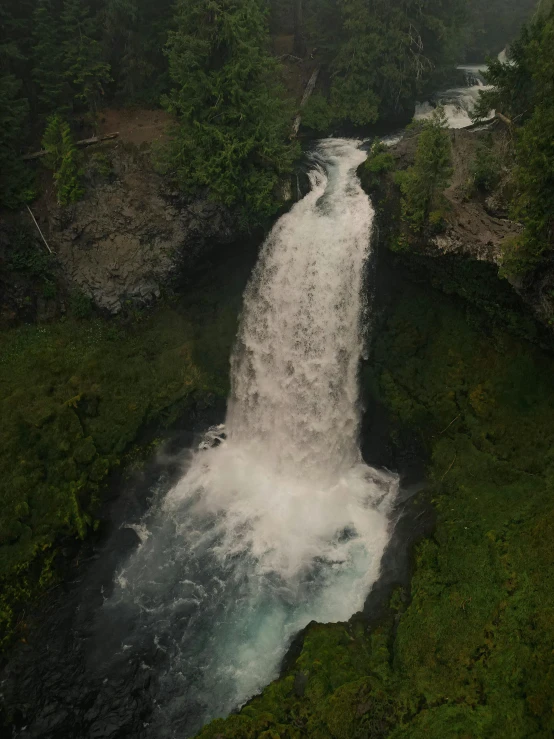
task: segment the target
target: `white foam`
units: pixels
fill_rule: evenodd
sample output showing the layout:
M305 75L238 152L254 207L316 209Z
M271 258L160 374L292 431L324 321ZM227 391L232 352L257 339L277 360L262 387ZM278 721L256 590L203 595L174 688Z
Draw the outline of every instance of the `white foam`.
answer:
M150 535L125 566L113 602L131 604L139 611L138 628L149 634L155 630L157 643L171 652L171 666L163 679L171 699L164 705L165 716L180 715L187 700L203 705L204 719L229 712L273 679L292 636L310 621L342 621L360 609L379 572L380 560L389 537L389 513L399 485L396 476L364 466L358 447L359 422L358 367L363 345L364 272L374 211L357 178L355 169L367 157L356 141L334 139L320 142L313 156L310 193L279 220L266 241L244 297L244 308L232 363L232 387L226 427L212 428L194 456L188 471L144 524Z
M428 101L416 103L415 120L427 120L431 118L435 109L439 105L443 107L449 129L460 129L473 125L473 121L471 116L479 99L480 92L492 88L484 84L483 75L487 65L485 63L475 65L459 65L458 69L466 73L468 84L461 87L448 89L438 93L434 96L433 103ZM494 116L494 112L491 112L490 117Z

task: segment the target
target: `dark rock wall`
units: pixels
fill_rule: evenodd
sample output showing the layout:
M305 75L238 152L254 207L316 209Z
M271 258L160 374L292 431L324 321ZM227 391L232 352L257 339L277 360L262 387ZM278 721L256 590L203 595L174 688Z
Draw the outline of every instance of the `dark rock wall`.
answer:
M174 276L183 270L192 270L200 258L215 245L232 242L239 232L231 211L206 199L188 199L170 189L166 181L155 173L148 157L132 145L119 143L106 150L111 165L109 175L89 188L83 200L69 207L56 208L50 213L48 227L49 235L67 279L92 299L96 306L111 313L118 313L127 301L139 304L147 304L159 298L164 288L169 287Z

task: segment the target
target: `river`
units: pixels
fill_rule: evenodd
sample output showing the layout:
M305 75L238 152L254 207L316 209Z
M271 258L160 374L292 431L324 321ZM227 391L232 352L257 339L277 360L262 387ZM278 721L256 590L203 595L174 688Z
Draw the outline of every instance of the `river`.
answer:
M318 142L308 156L310 191L278 220L265 242L245 292L241 322L231 362L232 387L225 424L210 427L192 452L178 452L170 474L160 473L148 489L148 507L126 516L117 536L129 534L128 555L109 545L102 556L111 563L110 586L87 577L78 599L69 608L64 626L67 631L44 657L61 663L49 676L16 716L13 737L192 737L204 723L239 707L279 674L280 665L294 635L311 621L343 621L362 609L369 591L379 577L381 558L394 529L394 506L399 490L399 476L364 464L359 448L361 409L358 388L358 369L364 346L367 304L365 282L375 212L355 173L366 156L361 141L331 138ZM24 673L31 663L22 658L8 675L23 692L33 679Z
M100 634L109 631L111 622L124 620L127 625L122 641L110 644L109 652L126 654L152 642L167 654L159 677L162 690L153 733L176 726L189 737L207 720L229 713L278 675L279 665L293 635L311 621L344 621L362 607L369 588L378 575L381 556L389 535L388 515L398 487L397 476L364 466L358 447L360 409L356 376L363 344L362 322L364 267L368 255L373 210L356 177L356 167L366 158L358 142L343 140L320 141L311 157L311 191L277 222L266 241L245 294L242 319L232 361L232 388L225 427L211 429L181 480L158 500L140 526L142 545L119 570L115 592L105 603L98 627ZM191 718L183 722L183 709Z
M429 101L416 103L415 120L425 120L431 117L435 108L439 105L443 107L449 128L456 129L465 128L474 124L471 116L478 100L480 92L491 88L486 83L484 76L487 66L486 61L480 64L460 65L456 69L465 75L465 84L436 92ZM498 60L503 63L510 63L506 48L498 54ZM494 111L490 111L490 117L494 118Z

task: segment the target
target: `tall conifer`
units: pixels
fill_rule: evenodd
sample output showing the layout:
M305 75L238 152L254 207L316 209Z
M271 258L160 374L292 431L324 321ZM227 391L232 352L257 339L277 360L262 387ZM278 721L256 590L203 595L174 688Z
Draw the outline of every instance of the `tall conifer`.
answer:
M104 86L111 81L110 66L103 60L101 43L98 41L99 29L95 18L90 15L90 9L87 2L80 0L64 0L61 18L63 33L63 63L66 76L74 91L74 100L77 108L83 108L94 115L98 108L99 102L105 95Z
M15 3L9 2L0 6L0 206L16 208L29 197L31 181L30 175L21 159L20 149L27 126L29 109L29 103L24 91L23 79L27 69L26 46L27 23L23 13L26 7L25 2L18 8Z
M176 29L170 33L167 49L171 78L175 86L166 103L168 108L178 116L180 127L171 157L171 165L184 189L207 188L212 197L224 203L239 205L245 219L253 219L271 212L278 203L274 191L280 175L290 168L295 149L289 142L291 119L278 78L278 62L268 54L269 40L265 4L260 0L217 0L208 6L203 0L180 0L177 5Z
M63 69L64 55L61 43L62 39L61 34L58 9L51 0L38 0L33 16L33 78L38 88L37 96L41 112L50 113L61 108L64 104L67 105L70 93Z

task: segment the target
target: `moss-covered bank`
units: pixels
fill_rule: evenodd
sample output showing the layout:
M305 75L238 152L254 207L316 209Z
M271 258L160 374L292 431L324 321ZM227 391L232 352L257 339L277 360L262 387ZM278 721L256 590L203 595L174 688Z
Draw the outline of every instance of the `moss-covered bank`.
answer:
M95 518L109 475L135 457L146 428L150 431L148 439L199 404L223 404L228 392L228 367L244 285L255 257L255 249L248 247L241 252L220 250L186 289L185 296L150 313L137 312L114 319L69 317L47 325L26 325L0 332L0 500L0 646L7 646L16 634L24 635L25 610L39 593L56 581L56 560L60 542L86 536L95 526Z
M412 281L413 263L408 271L395 264L393 282L386 281L376 305L381 317L376 330L372 358L364 372L364 389L387 406L393 417L393 438L399 446L415 430L429 456L427 489L437 513L436 532L417 546L410 594L398 589L392 597L388 617L371 626L356 618L347 624L313 625L307 629L301 653L293 667L236 715L213 722L200 733L201 739L287 739L309 737L320 739L490 737L545 737L554 733L554 567L553 431L554 394L554 358L520 337L524 316L514 307L509 321L484 309L478 300L466 301ZM467 281L467 291L477 289L474 281Z

